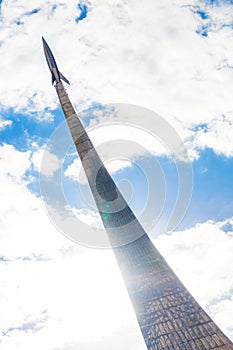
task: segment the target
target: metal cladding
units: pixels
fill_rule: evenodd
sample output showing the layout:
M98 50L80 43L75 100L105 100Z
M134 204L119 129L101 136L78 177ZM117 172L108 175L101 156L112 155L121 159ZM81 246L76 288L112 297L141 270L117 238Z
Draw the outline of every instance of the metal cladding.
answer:
M55 87L75 145L88 179L91 190L110 241L137 317L138 322L148 350L164 349L169 350L209 350L214 349L233 350L233 344L223 333L192 296L172 270L153 244L128 205L104 166L76 113L70 101L61 81L56 81Z
M70 84L68 80L59 72L56 62L52 53L47 43L43 37L42 38L43 46L46 59L47 63L52 75L52 84L53 86L54 82L58 83L61 79L67 83L68 84Z

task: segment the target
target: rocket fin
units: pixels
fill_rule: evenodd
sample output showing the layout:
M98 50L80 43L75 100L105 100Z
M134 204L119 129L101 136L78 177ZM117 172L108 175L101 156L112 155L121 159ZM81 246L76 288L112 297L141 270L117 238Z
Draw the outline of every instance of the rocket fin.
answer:
M70 85L69 80L68 82L68 78L67 80L61 72L59 72L60 76L60 78L68 84Z

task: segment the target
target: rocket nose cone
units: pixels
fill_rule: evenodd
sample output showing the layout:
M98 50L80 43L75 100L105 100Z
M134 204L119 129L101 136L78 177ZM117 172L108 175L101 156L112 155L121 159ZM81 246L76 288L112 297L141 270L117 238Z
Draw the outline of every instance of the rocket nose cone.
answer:
M45 51L47 47L47 44L44 38L42 36L42 44Z
M46 41L42 35L42 40L43 46L48 47L48 45Z

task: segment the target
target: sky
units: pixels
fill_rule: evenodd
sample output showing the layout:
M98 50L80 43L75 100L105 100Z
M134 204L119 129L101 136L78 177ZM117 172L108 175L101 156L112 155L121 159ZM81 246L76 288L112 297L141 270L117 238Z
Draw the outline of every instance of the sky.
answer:
M156 246L192 294L225 333L233 340L233 185L233 105L232 101L233 81L233 3L229 0L164 0L160 1L146 0L51 1L1 0L0 5L0 75L0 195L0 297L1 313L0 343L3 350L43 349L48 350L101 349L146 350L132 307L111 250L85 242L85 229L100 232L102 227L77 155L71 141L44 56L41 38L42 34L51 47L60 70L72 84L66 87L68 94L97 149L123 194L138 217L148 228L148 233ZM52 216L56 201L62 193L65 210L73 215L77 223L75 241ZM176 207L175 220L171 220Z

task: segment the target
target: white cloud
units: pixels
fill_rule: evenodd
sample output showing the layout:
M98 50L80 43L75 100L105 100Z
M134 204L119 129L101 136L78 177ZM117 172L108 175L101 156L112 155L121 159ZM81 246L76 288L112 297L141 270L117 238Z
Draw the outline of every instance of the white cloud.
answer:
M120 332L125 341L121 348L126 350L129 348L144 349L142 338L129 300L114 258L110 251L99 251L78 247L59 234L44 212L39 198L30 193L23 181L23 171L27 171L30 161L30 153L17 151L8 145L4 145L1 150L4 155L13 159L20 158L22 169L13 168L7 173L8 164L3 162L1 176L0 233L0 256L4 257L5 261L0 261L0 280L1 286L0 297L2 308L1 328L3 333L1 345L2 350L17 349L21 350L46 348L51 349L61 348L68 349L73 345L82 344L88 348L91 344L98 350L101 343L101 348L109 348L111 343L123 344L118 339ZM232 323L230 314L233 283L232 264L233 234L230 229L225 233L222 229L233 224L233 218L219 223L207 222L185 232L178 232L168 236L161 236L155 242L168 261L193 294L227 333L232 336L230 329ZM90 218L90 213L78 212L78 215L86 215L86 219Z
M232 25L233 21L232 10L232 5L230 1L221 0L219 1L215 1L212 3L208 1L203 1L201 2L197 0L189 3L197 6L195 7L191 7L196 15L197 19L199 19L199 25L198 32L203 33L204 30L208 34L212 35L216 32L220 30L228 29Z
M233 240L233 231L224 232L223 228L227 223L232 225L233 219L231 218L222 222L214 222L210 221L196 226L185 231L177 232L167 235L160 236L155 242L155 244L182 281L192 294L226 333L233 339L232 324L232 313L228 312L233 308L233 300L232 296L233 284L232 260Z
M24 178L26 171L30 169L31 165L30 157L32 152L22 152L18 151L11 145L4 144L0 149L1 169L1 186L0 190L1 194L0 208L1 216L0 222L1 242L0 255L10 260L19 257L29 256L33 259L33 256L47 255L49 250L51 255L51 247L59 247L52 241L59 242L59 234L57 239L57 234L56 230L49 221L45 214L41 200L31 193L26 187L27 182ZM46 234L49 229L50 235Z
M142 6L140 0L128 0L121 3L101 1L87 3L89 10L86 18L77 24L74 19L80 15L80 9L73 3L55 3L51 1L43 2L39 0L33 3L33 8L27 0L18 0L13 3L3 0L1 14L1 46L0 51L2 59L0 88L2 105L29 113L35 110L41 120L41 112L47 107L54 109L57 103L54 89L49 84L50 75L43 54L41 42L41 35L45 36L54 52L60 68L70 79L72 84L69 88L69 93L73 102L81 108L96 100L103 103L118 102L137 104L154 110L172 122L181 121L183 130L203 122L207 123L223 114L228 115L233 114L231 91L233 87L232 72L232 30L230 26L232 22L231 5L223 2L218 6L206 6L194 0L187 1L163 2L148 1ZM196 33L201 26L208 26L209 36L205 37ZM194 11L199 7L210 16L205 20ZM31 15L27 14L35 8L41 10ZM232 146L229 146L228 154L232 152ZM197 157L197 153L193 150L193 158ZM225 147L221 152L225 154Z
M102 337L99 341L92 342L65 343L63 347L59 348L59 350L75 350L79 349L86 350L120 350L118 349L127 350L145 350L147 349L140 332L137 327L126 327L117 332L113 331L111 335ZM58 350L58 348L57 348L53 350Z
M56 155L51 153L47 150L43 148L41 148L34 152L31 158L33 164L36 170L40 172L40 174L47 176L52 176L56 170L60 169L60 162ZM42 160L43 162L43 167L42 164Z
M109 161L106 165L106 167L109 173L112 174L124 169L132 166L132 163L130 161L126 160L118 159L120 160L114 159L116 160Z
M208 125L204 127L199 129L196 133L194 140L194 146L202 150L207 147L214 150L216 154L220 155L224 155L228 157L233 157L233 141L232 137L233 133L233 115L226 117L220 117L212 120Z
M67 168L64 173L67 177L77 181L81 184L83 184L87 183L87 178L83 169L80 159L78 158L73 161ZM132 164L129 160L117 159L112 159L114 160L109 160L105 165L107 169L110 174L114 174L124 169L132 166ZM100 158L104 159L103 157Z
M51 114L53 113L47 112L45 114L44 112L43 119L44 120L48 122L50 122L54 121L54 116Z
M85 209L80 209L72 208L68 206L68 209L72 210L72 212L78 219L87 224L90 226L95 227L103 228L103 225L100 216L98 212L90 209L89 210Z
M8 126L11 126L12 125L12 121L10 120L2 120L0 116L0 130L4 129Z
M211 147L219 154L232 155L232 144L230 137L232 126L232 31L229 27L221 28L221 23L230 23L231 12L229 7L211 7L210 28L214 29L208 38L196 34L196 30L204 23L187 6L187 1L162 2L148 1L131 0L120 3L112 0L87 3L90 10L86 19L76 24L75 19L80 11L73 2L57 3L57 9L51 10L57 2L36 0L32 3L25 0L3 1L1 7L1 29L0 33L1 75L0 88L1 106L27 113L36 112L39 120L52 120L51 112L44 113L45 108L55 109L57 105L56 93L50 84L50 75L42 52L41 35L45 36L51 46L61 70L73 84L68 88L72 101L81 109L96 100L102 103L117 102L137 104L154 110L167 118L187 141L195 159L199 148ZM98 350L100 338L125 329L121 335L127 340L117 348L121 350L143 348L141 336L128 298L111 252L93 251L78 247L59 234L44 212L40 200L29 191L23 179L26 171L31 167L31 152L19 152L10 145L3 145L0 149L1 164L0 241L0 254L6 261L0 261L1 281L0 301L2 306L1 329L9 334L2 339L1 350L49 349L64 348L92 340ZM232 328L232 232L224 233L221 224L208 222L190 230L158 238L156 244L174 269L198 300L233 339ZM32 155L34 166L39 170L42 149ZM207 132L186 130L198 124L207 124ZM22 326L31 323L43 328L34 332L27 331ZM52 172L59 168L58 160L51 155ZM119 334L106 342L108 348L119 341ZM87 220L94 219L87 213L78 212ZM27 12L40 7L39 12L29 16ZM135 333L132 339L129 331L133 329ZM121 161L114 170L123 166ZM129 345L127 333L132 341ZM108 138L113 139L113 131ZM198 2L188 1L192 5Z
M78 344L83 343L87 348L91 344L98 349L100 337L109 336L114 332L121 332L122 327L128 329L129 337L123 333L126 343L131 347L143 344L139 330L121 278L111 253L86 249L77 247L57 233L39 206L39 200L33 196L20 184L15 184L8 196L11 205L10 212L5 204L5 208L0 210L2 214L1 231L5 233L1 238L1 254L10 262L0 262L2 287L0 295L2 307L2 330L16 329L8 332L8 336L3 338L1 345L2 349L9 350L13 348L18 344L18 349L30 349L33 343L35 349L43 347L60 348L66 344ZM221 228L228 223L232 224L233 220L219 223L207 222L185 232L178 232L168 236L161 236L155 242L172 267L196 298L208 311L219 325L232 336L230 331L232 302L228 295L233 286L232 261L233 232L224 233ZM39 328L34 332L22 330L22 325L30 322ZM114 334L109 341L104 338L101 343L103 348L115 341ZM31 257L31 261L24 260L25 257ZM48 316L41 321L43 313ZM4 187L9 186L14 185L4 183ZM115 304L112 300L119 300ZM128 349L123 345L122 349ZM42 255L42 259L37 258Z
M2 320L1 325L1 349L8 350L16 348L20 349L50 349L61 348L64 344L98 342L105 336L109 337L111 333L120 331L121 327L128 328L131 333L136 329L136 338L131 338L133 342L142 341L131 305L129 301L114 259L111 252L92 250L76 246L60 234L52 224L44 211L41 201L27 189L26 184L23 180L23 175L30 164L30 153L16 151L13 146L5 145L0 149L1 156L3 160L1 164L0 211L0 243L0 279L1 288L0 295ZM13 167L9 170L8 163L4 161L4 157L20 164L21 168ZM121 303L112 303L115 298Z
M53 255L53 249L61 244L60 236L50 222L46 216L40 200L34 196L32 196L29 190L22 184L18 184L18 185L9 178L5 178L1 176L1 185L2 183L1 196L2 200L0 205L1 217L0 223L1 227L1 242L0 255L5 257L9 260L26 256L30 257L43 255L45 258L49 255ZM57 254L54 250L55 256Z
M87 179L84 171L82 167L80 159L78 158L79 159L75 159L67 168L64 173L65 175L66 176L72 179L80 182L81 183L86 183L87 181Z
M24 152L17 151L12 145L6 144L2 144L4 145L0 147L0 162L1 174L7 174L14 178L18 181L22 179L25 173L30 167L30 151Z

